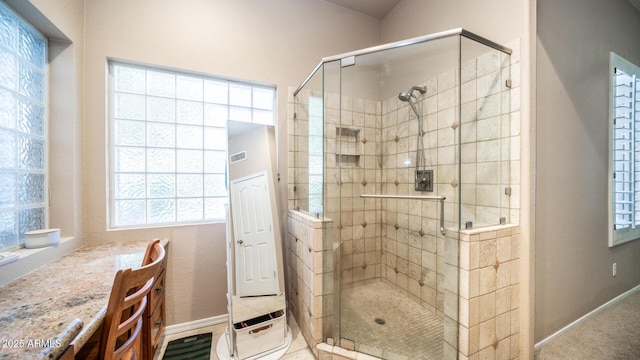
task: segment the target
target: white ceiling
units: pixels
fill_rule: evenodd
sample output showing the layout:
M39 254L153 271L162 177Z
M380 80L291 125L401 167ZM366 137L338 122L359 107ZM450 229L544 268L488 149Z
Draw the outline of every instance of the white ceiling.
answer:
M366 14L379 19L383 19L401 0L326 0L332 3Z

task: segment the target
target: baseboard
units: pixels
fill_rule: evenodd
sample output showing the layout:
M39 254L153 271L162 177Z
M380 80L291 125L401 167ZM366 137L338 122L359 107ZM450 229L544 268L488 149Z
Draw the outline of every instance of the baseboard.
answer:
M621 294L588 313L556 332L544 339L534 345L534 350L536 351L563 333L567 331L586 319L609 306L614 304L637 291L640 291L640 285L637 286Z
M184 332L189 331L196 330L200 328L211 326L228 322L228 314L221 315L197 320L194 321L177 324L166 326L164 330L164 335L166 336Z

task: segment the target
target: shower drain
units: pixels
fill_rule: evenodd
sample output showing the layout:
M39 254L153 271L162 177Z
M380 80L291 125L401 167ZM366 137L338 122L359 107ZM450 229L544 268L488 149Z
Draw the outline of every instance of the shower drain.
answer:
M380 318L376 318L375 317L374 322L380 325L385 325L386 321L384 319Z

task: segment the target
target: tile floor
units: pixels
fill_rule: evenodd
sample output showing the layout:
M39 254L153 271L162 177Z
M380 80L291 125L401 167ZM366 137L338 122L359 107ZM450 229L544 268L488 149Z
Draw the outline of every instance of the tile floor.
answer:
M343 337L355 340L356 348L364 353L386 359L442 359L443 332L442 320L412 301L398 293L382 282L375 282L370 284L352 288L344 291ZM160 349L156 353L155 360L161 360L167 345L170 341L189 336L211 332L213 334L211 356L210 360L219 360L216 354L217 342L227 326L226 322L219 324L165 336ZM294 318L289 315L288 324L292 333L292 344L282 360L315 360L313 353L308 347ZM373 358L359 353L355 358ZM384 319L384 324L377 323L375 319ZM337 358L344 359L349 357L342 356Z
M156 353L154 357L155 360L161 360L164 354L167 345L170 341L189 336L211 332L213 335L210 360L218 360L216 353L216 346L220 337L223 333L228 323L224 323L183 332L164 336L161 346ZM282 360L315 360L314 355L308 347L305 340L300 331L293 317L289 316L287 321L292 332L292 344Z
M342 337L355 341L355 350L384 359L441 359L443 355L443 320L382 282L374 282L369 284L343 290L343 320Z

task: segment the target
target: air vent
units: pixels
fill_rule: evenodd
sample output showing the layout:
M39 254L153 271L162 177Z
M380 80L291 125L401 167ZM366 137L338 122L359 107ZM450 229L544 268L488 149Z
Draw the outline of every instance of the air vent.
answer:
M238 153L230 155L230 163L233 164L247 159L247 156L246 151L243 151Z

